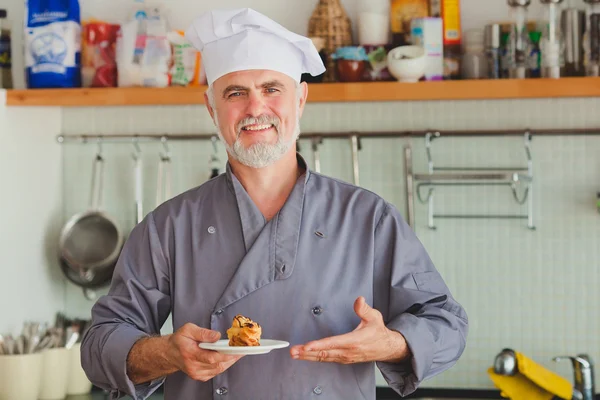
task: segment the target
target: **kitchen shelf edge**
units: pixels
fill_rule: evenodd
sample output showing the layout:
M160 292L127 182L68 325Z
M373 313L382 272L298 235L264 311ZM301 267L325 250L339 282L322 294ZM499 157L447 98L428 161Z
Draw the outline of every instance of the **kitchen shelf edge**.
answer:
M594 77L578 78L505 80L469 80L409 83L391 82L323 83L309 85L308 103L407 101L482 100L587 97L600 97L600 78ZM147 88L96 88L7 90L7 106L87 107L92 106L198 105L204 103L205 86L193 87Z

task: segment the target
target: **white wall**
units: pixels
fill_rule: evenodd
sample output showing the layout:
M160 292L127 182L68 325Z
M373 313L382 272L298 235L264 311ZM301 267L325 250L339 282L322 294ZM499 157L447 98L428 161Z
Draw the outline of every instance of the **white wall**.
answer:
M20 332L24 318L51 322L56 311L64 309L65 283L60 272L54 266L54 255L62 218L62 174L61 149L54 143L54 138L61 130L61 111L56 109L40 109L12 108L7 112L0 107L0 222L0 328L0 332Z

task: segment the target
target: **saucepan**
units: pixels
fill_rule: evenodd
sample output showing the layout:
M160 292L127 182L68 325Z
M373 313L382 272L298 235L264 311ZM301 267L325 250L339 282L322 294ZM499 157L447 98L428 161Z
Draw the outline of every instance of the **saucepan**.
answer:
M59 243L59 255L61 267L69 280L85 288L98 287L106 283L110 278L124 242L124 236L115 219L102 210L101 206L104 159L99 150L94 158L92 176L91 204L88 210L74 215L68 220L61 232Z

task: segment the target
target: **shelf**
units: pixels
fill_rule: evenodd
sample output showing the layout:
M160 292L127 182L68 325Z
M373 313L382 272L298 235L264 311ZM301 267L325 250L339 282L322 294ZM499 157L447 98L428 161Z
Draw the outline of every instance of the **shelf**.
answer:
M600 78L585 78L505 80L471 80L409 83L387 82L333 83L310 84L308 101L312 103L333 102L415 101L430 100L482 100L550 98L585 97L600 97ZM166 105L183 105L204 104L203 93L207 87L174 87L161 89L151 88L113 88L8 90L7 95L7 106L59 106L70 107L103 106Z

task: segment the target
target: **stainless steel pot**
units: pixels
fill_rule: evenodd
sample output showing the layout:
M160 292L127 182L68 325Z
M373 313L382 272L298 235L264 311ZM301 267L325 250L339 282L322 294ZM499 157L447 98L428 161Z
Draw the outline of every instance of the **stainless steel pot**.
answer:
M110 274L120 254L124 241L124 236L116 221L101 209L104 158L99 151L94 158L91 197L91 204L88 210L77 214L71 217L64 226L60 236L59 245L59 256L61 264L78 274L82 282L89 282L96 281L96 275L103 276Z

